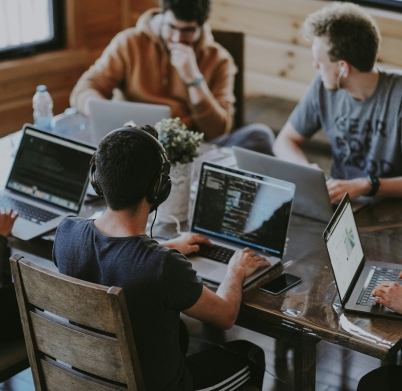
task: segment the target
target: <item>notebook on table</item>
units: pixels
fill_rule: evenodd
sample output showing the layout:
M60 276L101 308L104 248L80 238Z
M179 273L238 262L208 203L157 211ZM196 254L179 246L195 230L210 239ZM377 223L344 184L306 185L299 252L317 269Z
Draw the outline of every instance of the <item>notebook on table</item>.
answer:
M78 214L83 202L88 183L89 164L91 157L95 150L92 146L73 140L67 139L49 132L41 130L27 123L23 128L23 135L4 190L0 192L0 208L11 208L20 214L13 226L12 235L23 240L28 240L41 235L56 228L64 217Z
M402 265L377 261L366 261L348 194L346 193L325 230L323 236L328 252L338 291L342 306L347 310L376 315L395 317L402 319L401 315L381 305L375 303L374 298L371 293L375 287L383 281L395 281L402 285L402 281L397 278L402 269Z
M132 121L137 125L141 126L148 125L154 126L158 122L166 118L170 118L170 107L166 105L152 104L132 102L107 100L103 99L96 99L88 101L90 124L90 128L92 135L94 144L98 145L101 139L112 130L123 127L126 122Z
M235 250L249 247L269 260L272 266L258 269L244 281L244 286L249 284L270 270L281 261L284 253L295 188L294 184L266 176L204 162L201 167L198 189L192 218L191 231L208 237L214 244L214 248L204 245L199 252L188 258L200 277L206 280L218 283L222 282L227 270L227 264Z

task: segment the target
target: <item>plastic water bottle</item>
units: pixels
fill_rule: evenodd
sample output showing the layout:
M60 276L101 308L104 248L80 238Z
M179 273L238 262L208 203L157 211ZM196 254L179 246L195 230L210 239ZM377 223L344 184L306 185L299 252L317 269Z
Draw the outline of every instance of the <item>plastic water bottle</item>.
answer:
M51 122L53 117L53 101L45 85L39 85L36 89L33 99L33 112L34 124L40 128L44 129L51 130L52 128Z

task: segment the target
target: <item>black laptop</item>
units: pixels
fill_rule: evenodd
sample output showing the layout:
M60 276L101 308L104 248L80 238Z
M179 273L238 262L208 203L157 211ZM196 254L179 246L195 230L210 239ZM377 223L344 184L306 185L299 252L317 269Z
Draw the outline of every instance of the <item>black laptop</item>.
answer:
M258 269L251 275L246 278L243 285L246 286L268 271L282 260L284 252L295 190L295 184L266 176L204 162L201 169L196 201L193 213L191 231L205 235L216 245L212 248L205 245L201 247L200 252L188 258L201 278L218 283L222 282L226 274L228 262L235 250L249 247L269 260L272 266Z

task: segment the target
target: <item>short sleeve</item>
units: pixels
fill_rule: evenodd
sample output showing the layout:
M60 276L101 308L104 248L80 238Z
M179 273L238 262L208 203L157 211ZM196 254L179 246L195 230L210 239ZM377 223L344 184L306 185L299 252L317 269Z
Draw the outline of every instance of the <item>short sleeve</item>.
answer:
M291 114L289 118L289 121L297 132L306 138L312 137L322 127L319 100L319 96L320 87L322 83L320 75L317 75L312 82L305 94Z
M167 308L173 310L183 311L193 306L197 302L201 295L203 287L202 282L197 278L196 273L191 264L182 254L175 250L171 250L170 253L165 262L163 273L163 289L162 296L163 305Z

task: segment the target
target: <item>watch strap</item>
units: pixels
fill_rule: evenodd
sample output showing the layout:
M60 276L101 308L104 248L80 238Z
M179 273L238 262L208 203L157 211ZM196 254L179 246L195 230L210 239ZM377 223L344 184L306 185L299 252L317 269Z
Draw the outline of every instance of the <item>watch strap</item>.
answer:
M366 195L371 196L375 196L378 191L380 184L379 178L373 175L369 175L368 174L367 179L371 186L371 189L370 192Z
M193 86L197 87L201 85L204 80L204 77L201 73L199 76L195 77L195 78L191 83L187 83L186 86L189 87Z

